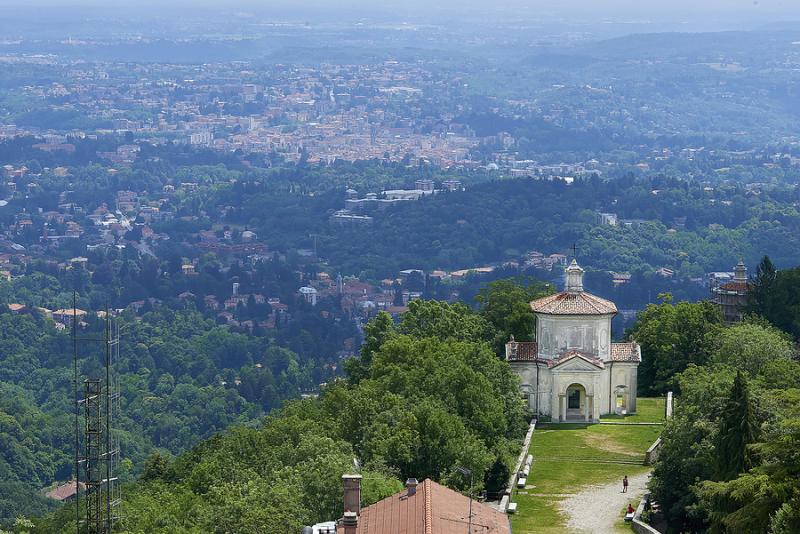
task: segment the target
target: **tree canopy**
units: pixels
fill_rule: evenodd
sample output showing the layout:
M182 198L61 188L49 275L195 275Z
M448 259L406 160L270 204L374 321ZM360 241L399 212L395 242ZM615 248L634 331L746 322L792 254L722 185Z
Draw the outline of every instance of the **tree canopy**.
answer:
M466 467L475 474L474 492L485 488L498 491L498 476L509 471L526 426L524 406L518 394L518 379L506 362L497 358L489 342L494 338L494 327L486 318L462 304L416 301L396 326L381 313L365 327L366 342L361 357L347 364L354 376L333 380L322 389L318 398L291 401L255 426L235 426L202 442L173 460L157 452L150 456L138 481L126 487L126 518L122 529L127 532L273 532L298 531L303 525L342 516L341 475L357 469L364 477L363 503L367 505L402 488L402 479L430 477L466 492L468 484L457 468ZM71 513L68 506L36 523L35 532L66 532Z

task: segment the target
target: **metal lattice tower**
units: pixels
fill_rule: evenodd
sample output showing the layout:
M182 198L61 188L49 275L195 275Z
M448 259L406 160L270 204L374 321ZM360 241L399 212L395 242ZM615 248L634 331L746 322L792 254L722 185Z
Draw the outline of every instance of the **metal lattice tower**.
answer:
M120 460L119 443L112 431L115 414L119 413L120 395L112 380L112 363L119 355L119 328L112 337L112 320L106 311L104 334L103 338L85 339L89 341L102 341L104 345L104 378L91 377L84 380L84 398L75 402L83 405L83 436L78 435L79 410L76 409L76 483L78 490L76 512L76 534L110 534L120 518L121 494L117 478L114 474ZM78 375L77 364L78 340L76 330L77 313L73 312L73 332L76 384ZM85 488L81 500L80 487L82 482ZM84 517L79 513L83 499Z
M84 469L85 499L85 517L86 533L91 534L97 534L111 532L105 528L103 500L103 487L105 483L103 476L103 435L102 406L103 402L102 393L102 385L100 379L85 379L84 384L84 409L84 454L82 461Z

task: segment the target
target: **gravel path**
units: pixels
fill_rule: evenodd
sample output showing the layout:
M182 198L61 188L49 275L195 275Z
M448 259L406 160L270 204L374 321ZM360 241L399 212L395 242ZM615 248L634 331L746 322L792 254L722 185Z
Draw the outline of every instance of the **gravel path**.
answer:
M628 503L632 503L646 492L646 484L648 480L649 473L629 476L629 487L627 493L622 493L622 480L608 484L589 487L577 494L572 495L559 503L559 507L568 517L567 526L570 532L582 532L596 534L615 533L615 525L620 518L621 511Z

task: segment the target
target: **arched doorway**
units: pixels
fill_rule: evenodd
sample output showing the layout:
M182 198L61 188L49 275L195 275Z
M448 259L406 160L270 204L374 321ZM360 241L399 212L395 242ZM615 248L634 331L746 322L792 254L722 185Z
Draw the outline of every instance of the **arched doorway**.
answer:
M614 412L618 415L623 415L627 414L628 410L628 390L627 386L623 385L617 385L614 391Z
M574 383L566 388L566 420L584 420L586 417L587 399L586 390L584 386L578 383Z

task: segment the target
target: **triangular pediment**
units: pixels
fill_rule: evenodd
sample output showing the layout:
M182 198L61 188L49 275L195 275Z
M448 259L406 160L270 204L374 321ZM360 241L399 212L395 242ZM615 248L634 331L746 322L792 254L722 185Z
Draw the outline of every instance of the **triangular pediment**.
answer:
M579 355L575 355L554 365L552 369L555 371L598 371L602 368L589 360Z

